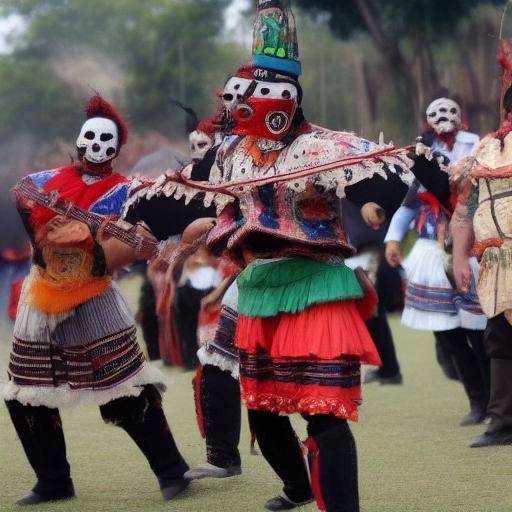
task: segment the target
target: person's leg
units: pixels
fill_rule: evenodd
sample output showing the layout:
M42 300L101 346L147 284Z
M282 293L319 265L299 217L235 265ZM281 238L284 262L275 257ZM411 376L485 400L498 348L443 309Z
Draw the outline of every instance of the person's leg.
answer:
M208 477L223 478L237 475L241 473L241 461L238 446L240 438L241 420L241 403L239 382L230 373L212 365L204 365L200 375L199 399L203 418L203 427L206 440L207 452L207 465L197 467L190 470L184 476L189 479L196 479Z
M66 446L59 411L54 409L24 405L14 400L6 402L11 419L29 462L37 476L37 482L31 492L19 500L18 504L25 505L73 497L75 495L72 481L70 475L70 468L66 455Z
M491 418L491 422L485 433L475 439L471 445L473 447L512 444L512 326L502 314L489 320L485 334L486 349L491 362L491 375L490 398L488 409L488 414Z
M490 394L490 361L485 348L485 342L484 331L478 330L466 330L466 334L469 340L469 342L472 348L479 366L481 375L483 380L483 387L485 394L485 401L488 405Z
M376 372L377 379L384 383L401 383L401 378L400 369L396 354L393 337L389 325L385 311L379 311L379 315L374 318L369 319L366 323L369 332L374 342L382 362L382 366Z
M358 470L357 463L357 455L355 441L347 421L328 415L315 415L311 416L304 416L308 423L308 432L309 438L307 442L311 454L310 461L312 477L312 487L315 492L318 504L328 512L359 512Z
M162 493L165 499L170 499L186 488L188 481L183 478L184 473L188 470L188 466L178 450L161 405L161 395L153 385L146 385L139 397L126 397L114 400L100 407L101 414L106 423L111 423L124 429L134 441L147 459L150 466L158 479Z
M251 430L255 435L260 449L263 455L272 468L283 482L283 497L277 497L268 501L265 507L269 510L285 510L294 508L300 504L309 502L312 497L308 474L300 443L291 425L289 418L278 414L260 410L249 410L249 422Z
M441 343L434 331L435 343L435 349L436 359L442 370L444 374L448 379L453 380L460 381L459 375L454 363L452 355L445 346Z
M466 332L464 329L457 328L452 330L435 332L436 339L446 348L447 352L451 353L462 384L467 394L470 405L470 412L461 421L462 426L480 423L485 419L487 406L487 402L486 391L484 387L484 380L474 352L469 344Z

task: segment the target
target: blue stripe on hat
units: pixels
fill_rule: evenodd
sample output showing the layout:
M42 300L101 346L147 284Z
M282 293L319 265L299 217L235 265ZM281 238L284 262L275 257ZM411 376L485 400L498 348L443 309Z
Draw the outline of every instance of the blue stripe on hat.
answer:
M301 63L298 61L275 57L267 55L253 54L253 63L256 67L260 67L293 75L298 77L302 74Z

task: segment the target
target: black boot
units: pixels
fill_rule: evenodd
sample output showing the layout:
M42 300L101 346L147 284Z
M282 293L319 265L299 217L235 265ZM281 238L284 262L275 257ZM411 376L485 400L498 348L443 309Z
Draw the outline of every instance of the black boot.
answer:
M292 509L299 504L311 502L312 494L308 474L299 441L296 436L288 417L266 411L254 410L249 410L249 422L251 431L256 435L257 442L264 457L283 482L283 496L273 498L266 503L267 510L288 510L285 508L267 508L293 505Z
M16 502L22 506L72 498L76 495L70 475L70 467L66 457L66 450L60 415L58 410L41 407L26 406L17 401L7 401L6 404L13 424L26 454L27 458L37 477L37 482L32 491Z
M240 438L241 420L241 408L240 387L239 383L230 373L212 365L205 365L202 369L200 376L200 386L198 399L200 404L203 418L203 426L207 449L207 464L198 466L186 472L185 477L191 480L205 478L225 478L241 474L241 460L238 448Z
M124 429L136 443L139 448L146 457L151 468L157 477L164 499L168 500L173 498L187 487L189 482L182 477L189 467L181 455L176 445L161 405L161 397L154 385L147 385L138 397L127 397L115 400L105 405L100 408L102 416L106 422L112 423Z
M306 416L308 423L308 433L313 440L318 451L317 455L319 458L319 490L322 496L316 496L318 502L323 503L327 512L359 512L358 472L356 447L354 438L347 422L333 416L323 415ZM312 470L313 488L315 488L315 480L318 476Z
M512 373L512 359L499 359L495 358L491 360L491 397L488 409L488 413L491 418L491 423L486 432L478 437L471 443L470 447L478 447L504 445L512 444L512 383L511 379Z

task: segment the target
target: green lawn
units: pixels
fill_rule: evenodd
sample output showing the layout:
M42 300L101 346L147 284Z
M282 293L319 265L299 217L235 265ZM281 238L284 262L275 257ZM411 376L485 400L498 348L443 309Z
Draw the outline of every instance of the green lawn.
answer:
M461 386L444 378L434 360L432 335L403 329L396 318L392 323L405 382L402 387L383 387L373 384L365 388L360 424L354 426L359 451L361 506L363 512L510 512L512 508L512 449L508 447L473 450L466 447L470 439L481 431L481 427L461 428L457 426L467 407ZM103 424L97 409L88 407L73 411L63 411L63 422L67 437L68 454L79 499L56 505L34 508L35 511L101 512L106 511L229 511L242 512L262 511L265 500L279 492L279 483L261 456L251 456L245 416L241 446L244 474L234 479L196 482L174 503L161 502L156 482L145 461L123 431ZM165 410L178 443L189 463L198 463L204 460L204 445L196 428L190 373L164 369L169 389L165 397ZM0 510L11 510L11 503L33 485L33 476L4 408L0 406ZM0 361L4 366L8 353L8 328L1 328ZM123 284L134 299L135 282ZM304 422L296 421L302 435ZM312 511L317 509L311 505L302 510Z

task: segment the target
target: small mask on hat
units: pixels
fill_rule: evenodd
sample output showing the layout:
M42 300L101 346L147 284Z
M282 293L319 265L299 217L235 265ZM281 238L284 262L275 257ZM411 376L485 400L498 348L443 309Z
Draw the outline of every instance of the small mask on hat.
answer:
M196 162L202 160L202 159L210 148L214 145L214 140L211 138L204 132L200 130L195 130L189 134L190 152L190 156L192 161Z
M118 128L115 122L110 119L102 117L94 117L87 120L83 125L77 139L76 144L80 157L93 164L102 164L111 160L116 157L119 147L119 141Z
M226 83L222 92L222 98L225 109L230 113L232 113L234 109L241 99L247 90L252 81L251 79L244 78L233 76Z
M454 132L459 130L462 124L461 115L461 108L456 102L448 98L438 98L429 105L426 112L427 122L438 135Z

